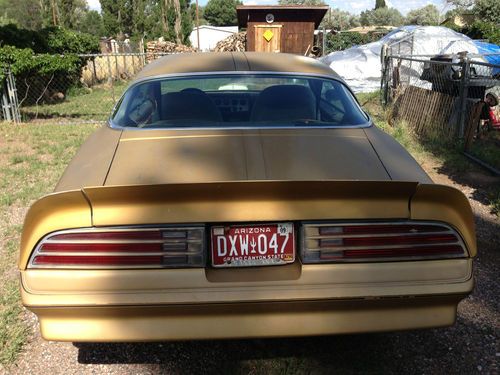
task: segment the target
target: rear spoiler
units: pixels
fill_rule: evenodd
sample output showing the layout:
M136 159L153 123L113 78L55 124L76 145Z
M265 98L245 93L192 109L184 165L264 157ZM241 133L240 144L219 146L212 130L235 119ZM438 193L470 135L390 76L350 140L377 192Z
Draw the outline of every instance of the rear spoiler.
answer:
M299 220L367 220L391 219L396 220L412 219L442 221L454 226L462 235L471 255L476 255L476 247L473 216L467 198L458 190L445 186L392 181L239 181L235 182L182 184L90 187L81 190L56 193L43 197L32 206L26 217L22 238L19 265L24 270L33 249L41 238L54 231L74 228L91 227L181 223L209 223Z

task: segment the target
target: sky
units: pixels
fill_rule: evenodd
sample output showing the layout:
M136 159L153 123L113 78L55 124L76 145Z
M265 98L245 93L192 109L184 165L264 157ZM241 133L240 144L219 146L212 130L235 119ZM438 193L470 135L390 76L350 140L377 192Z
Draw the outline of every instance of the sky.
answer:
M429 4L435 4L441 13L445 13L450 8L446 6L445 0L386 0L386 4L390 7L395 7L405 16L410 10L423 7ZM348 11L351 13L358 14L367 9L373 9L375 4L375 0L327 0L325 1L330 7L337 8ZM277 4L277 0L243 0L244 5L270 5ZM86 0L91 9L100 10L100 5L99 0ZM208 0L199 0L199 5L205 5ZM196 0L192 0L193 3Z

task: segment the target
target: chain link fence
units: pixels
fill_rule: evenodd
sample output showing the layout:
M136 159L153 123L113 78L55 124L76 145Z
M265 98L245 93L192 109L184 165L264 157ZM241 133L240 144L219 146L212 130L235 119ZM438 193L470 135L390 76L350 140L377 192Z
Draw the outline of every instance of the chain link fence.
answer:
M20 118L23 122L32 121L49 120L57 122L99 122L107 119L115 103L120 97L130 80L148 63L171 53L153 52L142 53L85 54L77 56L82 60L82 67L79 73L73 74L64 72L57 74L43 75L39 74L15 80L18 102L14 106L19 108ZM0 114L0 120L11 120L3 110ZM7 92L5 88L0 87L0 96Z
M420 137L463 142L465 152L480 162L493 156L493 161L488 164L497 174L500 169L500 117L498 101L500 94L500 65L488 63L483 56L470 56L459 53L458 58L449 56L416 56L388 55L384 57L381 86L381 97L383 105L391 104L391 119L397 121L403 121ZM490 156L483 157L486 153Z

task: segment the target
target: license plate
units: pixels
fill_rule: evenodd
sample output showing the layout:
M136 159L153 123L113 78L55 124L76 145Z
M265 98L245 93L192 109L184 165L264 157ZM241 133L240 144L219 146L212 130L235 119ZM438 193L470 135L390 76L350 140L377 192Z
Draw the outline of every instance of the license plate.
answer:
M215 267L238 267L280 265L294 262L295 258L295 249L294 228L293 223L274 223L270 224L240 225L212 226L211 232L212 265Z

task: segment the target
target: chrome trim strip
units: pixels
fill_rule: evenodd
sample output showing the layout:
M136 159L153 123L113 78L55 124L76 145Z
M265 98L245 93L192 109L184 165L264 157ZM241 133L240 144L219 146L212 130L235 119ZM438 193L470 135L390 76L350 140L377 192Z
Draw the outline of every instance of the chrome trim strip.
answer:
M56 244L60 243L75 244L121 244L125 243L130 244L146 244L157 243L166 244L189 243L203 243L203 238L195 239L177 240L165 238L164 240L136 240L138 239L125 240L127 239L119 240L92 239L86 240L49 240L44 241L44 244Z
M409 220L392 222L388 221L370 222L358 222L354 221L336 222L330 222L320 221L322 222L307 221L301 222L300 233L301 244L300 253L301 259L304 264L316 264L342 262L381 262L394 261L417 260L445 259L454 258L464 258L468 256L468 251L464 241L459 232L446 223L442 222L427 221ZM308 249L305 242L312 239L306 236L305 231L306 227L341 227L349 225L364 226L391 225L395 226L412 225L430 225L440 227L456 235L457 242L423 244L422 246L429 247L429 246L458 245L463 249L463 254L445 254L416 256L394 257L387 256L385 257L351 258L341 258L337 259L309 261L305 260L307 251L315 254L322 250L333 252L332 250L352 250L372 248L373 249L398 248L407 248L404 246L419 247L418 245L401 245L375 246L341 247L317 249ZM432 234L442 234L442 232L432 232Z
M206 264L207 245L206 238L206 224L189 224L185 226L182 224L165 225L157 226L153 225L134 226L98 227L75 228L57 231L48 234L39 241L30 256L27 269L35 269L39 268L52 269L118 269L163 268L204 268ZM131 265L115 266L109 266L105 265L101 266L63 265L34 265L33 262L35 257L39 255L48 255L55 254L55 252L45 252L41 251L42 245L52 237L61 234L83 233L116 232L161 231L180 231L185 230L201 231L201 240L194 240L202 245L200 251L193 255L202 257L203 265L189 266L191 265L155 265L147 266L142 265L136 266ZM164 252L160 254L164 257L167 255L171 255L175 252ZM172 243L167 237L163 243ZM85 253L90 256L98 254L96 253ZM68 254L64 251L64 255L70 255L75 253ZM145 255L148 253L141 253L138 255ZM107 253L104 255L111 255L111 253Z
M77 256L118 256L122 257L133 256L160 256L167 257L183 255L189 256L198 255L202 255L204 251L194 251L182 252L178 251L156 252L102 252L104 251L96 252L70 252L66 251L50 252L45 252L41 251L35 256Z
M436 247L452 245L461 245L458 239L454 242L444 243L420 244L406 245L386 245L364 246L344 246L334 247L312 248L308 248L307 251L310 252L317 252L321 251L332 252L340 252L346 250L363 250L370 249L374 250L387 249L414 248L427 247Z
M311 240L317 240L324 239L326 240L331 239L354 238L364 238L383 237L387 237L391 238L396 237L419 236L437 235L448 234L454 234L456 233L450 230L446 231L427 232L407 233L385 233L363 234L353 234L323 235L325 236L320 235L308 236L307 238Z

